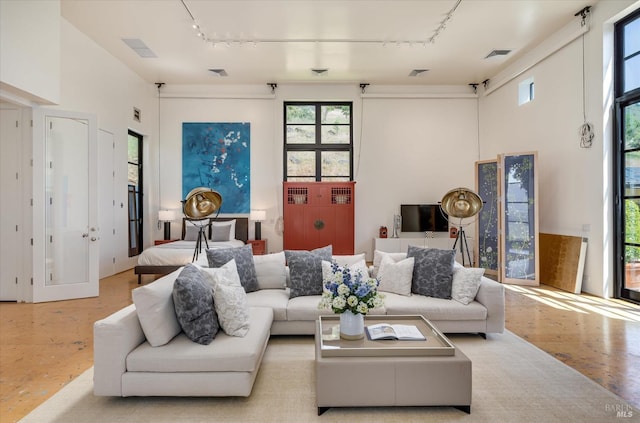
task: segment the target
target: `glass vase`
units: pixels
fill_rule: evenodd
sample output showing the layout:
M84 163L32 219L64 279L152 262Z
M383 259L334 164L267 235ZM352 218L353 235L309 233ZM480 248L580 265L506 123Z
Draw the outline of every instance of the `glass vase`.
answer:
M353 340L362 339L364 336L364 315L360 314L355 314L348 310L340 314L340 338L348 340Z

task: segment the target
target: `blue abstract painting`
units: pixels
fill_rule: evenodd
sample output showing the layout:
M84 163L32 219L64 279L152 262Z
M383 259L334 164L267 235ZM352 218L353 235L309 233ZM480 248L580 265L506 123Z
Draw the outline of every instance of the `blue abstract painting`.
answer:
M223 200L220 213L249 213L250 209L250 123L190 123L184 122L182 129L183 142L182 147L182 199L195 187L208 187L220 193Z

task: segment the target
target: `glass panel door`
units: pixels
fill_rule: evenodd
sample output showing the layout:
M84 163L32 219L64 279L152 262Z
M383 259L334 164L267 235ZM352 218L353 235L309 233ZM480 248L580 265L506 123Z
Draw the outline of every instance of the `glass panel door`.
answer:
M499 239L499 212L498 195L499 191L498 165L496 160L476 162L476 192L484 202L483 207L479 213L476 223L476 245L474 262L480 267L485 268L485 274L498 275L498 269L500 268Z
M623 270L620 275L621 281L621 297L638 301L640 297L640 99L637 98L628 102L620 104L622 147L621 155L623 170L621 177L623 182L622 188L622 250Z
M538 228L536 153L523 153L512 155L501 155L501 179L503 206L501 212L501 219L503 226L501 237L502 255L501 282L533 286L539 285Z

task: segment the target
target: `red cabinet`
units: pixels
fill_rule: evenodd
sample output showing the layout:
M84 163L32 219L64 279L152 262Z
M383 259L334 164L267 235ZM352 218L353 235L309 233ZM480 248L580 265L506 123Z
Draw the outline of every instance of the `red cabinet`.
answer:
M339 255L351 255L354 251L354 218L355 182L284 182L283 208L284 214L284 248L292 250L310 250L331 244L333 248L333 253Z

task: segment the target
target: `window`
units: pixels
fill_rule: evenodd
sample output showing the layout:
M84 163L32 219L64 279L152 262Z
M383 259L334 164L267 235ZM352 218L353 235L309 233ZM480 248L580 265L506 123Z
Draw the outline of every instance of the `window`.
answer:
M284 180L292 182L323 181L349 181L353 179L353 142L352 119L352 102L284 102Z
M614 142L614 180L616 184L616 193L614 205L615 244L615 295L619 298L640 302L640 10L615 24L615 73L614 88L616 99L616 128Z
M521 82L518 86L518 105L522 105L531 101L534 99L534 83L533 76Z
M143 140L142 136L130 130L128 133L128 245L129 257L139 255L142 251L142 241L143 237L142 230L143 224L142 195L143 190L142 179L142 148Z

